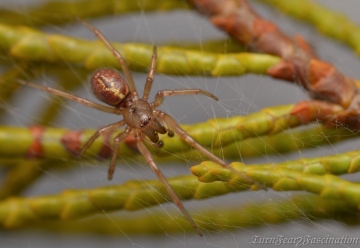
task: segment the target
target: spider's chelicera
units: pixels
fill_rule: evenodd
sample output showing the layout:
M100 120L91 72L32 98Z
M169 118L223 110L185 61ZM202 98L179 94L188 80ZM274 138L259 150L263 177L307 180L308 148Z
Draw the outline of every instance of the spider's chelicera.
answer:
M24 81L19 81L20 83L31 86L56 95L64 97L90 107L106 112L121 115L123 116L123 120L105 126L96 131L90 139L85 144L80 153L81 156L100 135L109 132L114 131L123 125L126 129L115 137L111 162L108 171L108 179L112 180L119 148L119 143L132 133L135 137L138 150L142 154L153 171L164 186L172 199L179 209L194 228L201 237L203 235L183 205L181 201L172 189L163 175L155 163L151 154L144 142L147 138L154 145L160 148L164 145L159 139L159 134L167 134L171 137L177 134L188 143L213 161L226 168L238 174L247 180L252 183L251 179L232 168L221 159L211 153L200 145L182 129L172 117L156 108L161 105L162 101L165 96L202 94L218 101L218 98L209 92L199 89L163 90L157 93L154 102L149 103L148 98L152 85L157 57L156 48L154 46L154 51L152 56L150 70L145 85L143 96L139 98L132 75L120 53L110 44L100 31L87 22L79 20L85 25L103 42L116 58L121 66L125 75L126 81L118 71L111 69L101 69L96 71L91 78L91 85L94 95L101 101L111 106L102 105L74 95L52 88Z

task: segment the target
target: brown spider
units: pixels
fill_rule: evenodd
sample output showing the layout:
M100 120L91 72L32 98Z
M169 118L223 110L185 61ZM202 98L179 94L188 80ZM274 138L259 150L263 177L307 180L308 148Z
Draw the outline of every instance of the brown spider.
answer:
M96 71L91 78L91 85L93 92L98 99L112 107L99 104L77 96L52 88L24 81L18 81L22 84L31 86L50 93L56 95L66 98L101 111L116 114L123 116L123 120L105 126L96 131L90 139L85 144L80 153L80 157L100 135L115 130L120 127L126 125L125 130L115 137L111 162L108 171L108 179L112 180L118 153L119 143L132 133L136 140L137 148L146 160L150 167L164 186L172 199L178 208L201 237L201 232L183 205L181 201L170 186L164 176L155 163L150 152L144 144L145 138L148 138L152 144L159 148L163 146L163 142L159 140L159 134L166 134L172 138L175 133L196 149L218 164L238 174L253 183L251 179L232 168L222 160L204 148L199 144L182 129L172 117L161 111L156 109L161 103L165 96L202 94L211 98L217 101L219 99L209 92L199 89L163 90L158 92L153 103L147 101L152 85L157 57L156 48L155 46L151 61L151 65L146 82L144 90L143 97L139 99L131 73L120 53L113 47L100 31L87 22L79 20L85 25L100 39L113 54L116 58L121 66L127 80L124 79L118 71L111 69L101 69Z

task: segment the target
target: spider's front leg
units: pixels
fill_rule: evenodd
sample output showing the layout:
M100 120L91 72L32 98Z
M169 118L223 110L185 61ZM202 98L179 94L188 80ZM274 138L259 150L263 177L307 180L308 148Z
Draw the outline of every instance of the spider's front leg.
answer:
M160 170L155 163L151 154L144 144L143 139L140 132L134 136L137 138L137 146L140 152L144 157L152 170L156 175L167 191L171 198L178 208L193 227L200 236L203 236L200 230L192 218L183 205L181 201L169 184Z
M213 154L199 144L181 128L173 118L167 114L158 110L154 111L154 113L157 117L161 118L172 130L189 144L196 149L205 155L214 162L240 176L244 179L251 184L255 184L259 187L266 190L267 189L263 186L256 183L243 172L236 170L224 161Z
M142 99L146 101L148 100L148 97L150 93L153 81L155 70L156 63L157 57L157 48L155 45L153 49L153 54L152 56L150 69L147 77L144 89L143 97Z
M152 107L155 108L161 105L162 101L165 96L186 95L192 95L201 94L209 97L217 101L220 100L216 96L209 92L205 91L201 89L181 89L179 90L165 90L159 91L156 95L155 102L152 103Z

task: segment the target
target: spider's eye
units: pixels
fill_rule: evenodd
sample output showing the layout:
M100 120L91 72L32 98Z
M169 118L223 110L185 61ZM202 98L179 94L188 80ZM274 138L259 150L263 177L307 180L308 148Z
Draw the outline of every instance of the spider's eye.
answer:
M101 101L109 105L114 106L118 106L121 102L129 93L129 88L126 82L122 77L116 70L110 69L100 69L95 72L91 77L91 85L94 95Z
M149 116L147 117L143 117L145 118L141 119L140 127L143 127L147 125L151 119L151 117Z

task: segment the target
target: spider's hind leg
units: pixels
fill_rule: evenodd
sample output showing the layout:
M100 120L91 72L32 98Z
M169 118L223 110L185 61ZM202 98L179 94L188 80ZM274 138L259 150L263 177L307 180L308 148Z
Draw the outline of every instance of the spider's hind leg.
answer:
M91 136L85 144L82 149L78 155L78 157L81 157L85 152L91 145L95 140L103 134L113 131L122 126L126 123L122 120L122 121L110 124L99 129Z
M120 142L121 142L131 133L132 129L128 127L126 127L125 131L117 135L114 140L113 153L110 165L108 169L108 180L112 180L115 169L116 162L118 154L119 146Z

